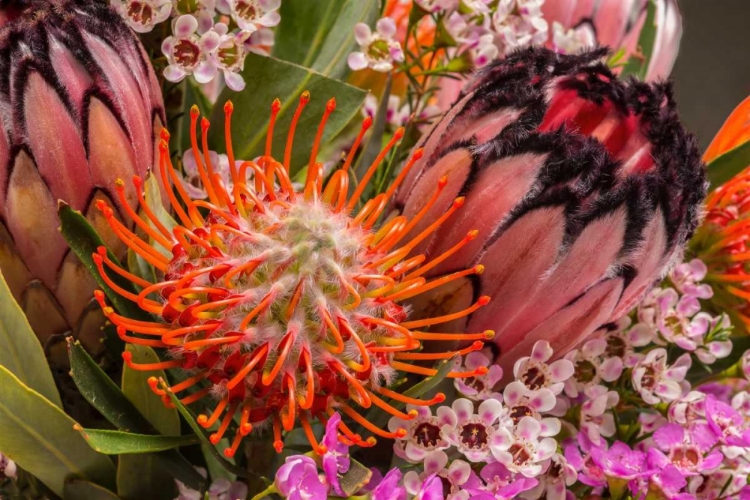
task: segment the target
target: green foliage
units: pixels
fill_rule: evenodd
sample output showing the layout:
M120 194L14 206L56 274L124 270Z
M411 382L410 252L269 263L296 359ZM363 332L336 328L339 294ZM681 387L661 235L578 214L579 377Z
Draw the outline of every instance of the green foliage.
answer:
M379 14L379 0L287 0L281 3L280 13L282 21L276 29L276 41L273 51L274 57L306 67L332 78L342 78L348 70L347 59L356 46L354 35L354 26L360 22L373 26Z
M139 434L120 431L92 429L84 429L80 427L76 427L92 448L100 453L108 455L133 454L151 453L198 443L198 436L168 436Z
M83 480L76 479L65 482L64 491L63 496L64 500L116 500L119 498L110 491L96 484Z
M305 90L310 92L311 98L298 122L291 159L292 175L307 165L320 120L329 99L335 96L337 107L328 120L322 142L326 143L335 137L358 112L365 97L365 92L355 87L300 66L269 57L251 54L247 57L243 74L247 85L241 94L225 88L218 100L211 117L212 126L209 135L211 149L225 152L224 121L223 105L227 101L232 99L234 106L232 133L233 148L236 159L251 160L264 153L271 106L275 98L279 98L282 104L274 131L272 153L277 160L282 161L290 124L301 95Z
M710 183L712 190L722 185L749 166L750 166L750 141L742 144L728 151L716 158L707 165L707 177Z
M0 273L0 364L16 376L23 383L60 408L62 404L41 345L19 305L15 301L5 280Z
M144 445L149 444L149 440L175 439L180 433L180 421L176 409L166 407L161 400L151 390L147 382L149 376L164 377L164 370L148 371L140 371L134 370L124 365L121 386L124 394L137 409L163 436L140 435L139 442ZM174 496L174 483L168 470L158 466L159 457L152 455L124 455L119 458L117 476L118 492L121 497L128 499L150 498L171 500ZM134 363L154 363L160 361L153 349L129 343L126 348L131 355ZM198 441L194 436L188 436L189 440ZM133 434L120 433L128 437L132 438ZM168 449L173 446L168 446L160 449ZM86 431L90 436L92 431Z
M641 80L645 80L649 65L654 51L657 31L656 15L657 7L655 0L649 0L647 8L647 13L644 25L639 37L637 45L641 52L638 56L631 55L627 62L623 66L621 77L633 76Z
M75 421L65 414L62 410L40 394L27 386L5 367L0 366L0 385L2 392L0 399L0 450L11 459L40 480L56 494L62 496L65 481L70 478L82 478L89 479L107 488L113 489L115 485L115 469L110 459L96 452L88 446L82 436L74 430Z
M119 429L129 432L148 434L157 434L156 429L136 408L120 389L101 369L78 343L68 342L72 377L82 395L111 423ZM200 489L204 482L203 477L198 474L189 462L177 452L173 450L159 452L154 455L157 467L162 467L171 472L173 476L192 488Z

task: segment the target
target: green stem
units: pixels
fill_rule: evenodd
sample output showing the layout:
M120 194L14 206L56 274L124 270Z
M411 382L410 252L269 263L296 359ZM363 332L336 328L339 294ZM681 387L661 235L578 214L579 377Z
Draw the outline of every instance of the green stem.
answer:
M278 492L274 485L269 486L269 487L252 497L251 500L260 500L265 497Z

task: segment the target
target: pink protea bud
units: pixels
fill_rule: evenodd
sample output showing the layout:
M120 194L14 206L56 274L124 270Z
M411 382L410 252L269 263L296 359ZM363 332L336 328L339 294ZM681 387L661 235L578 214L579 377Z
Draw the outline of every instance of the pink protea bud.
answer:
M599 45L608 46L615 50L623 49L625 58L640 57L639 50L649 50L651 57L646 74L646 80L653 81L668 77L677 57L682 31L682 20L676 0L546 0L541 7L542 12L550 27L550 45L557 50L565 50L565 44L560 45L560 41L564 42L572 37L584 40L584 45L591 45L590 40L595 40ZM655 34L652 47L638 47L638 41L647 19L647 8L650 1L655 1ZM562 33L569 29L571 33Z
M83 213L120 256L124 250L93 206L97 200L113 200L120 218L122 206L109 180L113 175L128 178L135 174L144 175L154 162L154 126L162 128L163 106L159 87L148 59L136 37L115 12L103 4L86 0L16 1L14 15L0 30L0 268L15 295L20 301L42 342L57 334L73 330L90 348L98 345L100 322L83 314L88 308L95 282L68 248L58 229L57 204L61 199ZM125 193L127 200L135 201L135 191L130 186ZM64 342L59 351L65 360Z
M448 176L449 186L437 201L431 200L426 214L412 230L412 236L441 216L456 196L465 196L465 206L454 223L445 226L414 249L431 257L446 251L468 226L479 230L479 235L430 272L435 277L482 261L485 273L436 291L417 305L414 310L439 311L442 303L465 304L476 295L492 295L493 303L453 327L479 331L494 329L503 367L509 374L514 360L529 353L534 342L547 339L560 356L601 325L623 316L679 256L697 223L699 204L705 193L704 168L693 137L685 132L678 119L669 85L619 81L601 61L603 50L568 57L545 49L527 49L482 70L451 109L417 145L425 154L409 173L394 202L408 218L426 208L436 179Z

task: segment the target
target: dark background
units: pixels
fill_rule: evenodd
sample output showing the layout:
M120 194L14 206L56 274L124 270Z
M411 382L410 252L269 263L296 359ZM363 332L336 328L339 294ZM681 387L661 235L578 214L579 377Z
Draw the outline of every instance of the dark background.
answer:
M672 74L677 102L683 119L687 127L697 135L702 147L706 147L733 108L750 94L750 0L678 0L683 18L683 34L679 55Z

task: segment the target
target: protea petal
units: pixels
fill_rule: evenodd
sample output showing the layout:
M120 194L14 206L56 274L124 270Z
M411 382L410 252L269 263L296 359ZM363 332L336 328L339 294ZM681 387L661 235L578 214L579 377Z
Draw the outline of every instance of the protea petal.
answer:
M42 318L48 316L40 310L50 306L49 316L62 319L36 322L39 336L46 339L71 330L75 336L83 325L97 337L82 340L87 344L96 345L101 334L85 316L94 284L90 279L73 279L62 286L59 280L80 273L74 257L67 254L65 243L58 230L57 199L86 214L91 202L99 197L114 201L115 209L121 210L119 197L112 192L95 193L95 187L109 186L113 175L129 179L136 174L144 177L156 157L154 124L164 124L163 107L158 82L140 43L118 14L103 3L83 0L28 0L28 9L15 11L11 19L0 27L0 143L0 214L9 235L9 243L3 242L0 269L15 282L12 289L22 304L32 302L24 299L28 286L20 280L38 279L36 287L44 286L43 299L27 313ZM90 223L102 230L105 241L113 241L110 227L97 221L98 209L89 212ZM132 204L136 199L134 188L126 186L126 200ZM19 260L30 275L18 270ZM118 257L122 257L124 246L120 244Z
M441 227L421 250L434 257L449 249L449 242L475 228L480 233L431 273L438 276L469 265L484 264L484 272L474 278L474 294L492 296L492 303L471 316L466 326L469 331L494 330L506 373L514 360L541 338L550 341L557 353L563 353L597 328L620 317L660 278L679 254L697 224L699 204L705 193L704 169L693 137L684 131L678 120L668 84L621 83L598 59L602 51L563 57L545 49L530 49L486 68L469 84L455 106L422 142L433 153L417 167L412 187L397 194L396 203L411 214L419 212L439 175L462 184L457 193L465 198L465 206L456 224ZM426 227L446 210L455 191L441 203L439 197L421 224ZM496 116L516 117L504 124ZM497 127L487 134L488 123Z

